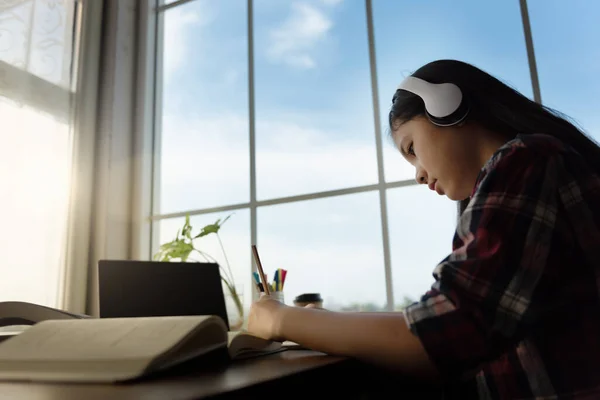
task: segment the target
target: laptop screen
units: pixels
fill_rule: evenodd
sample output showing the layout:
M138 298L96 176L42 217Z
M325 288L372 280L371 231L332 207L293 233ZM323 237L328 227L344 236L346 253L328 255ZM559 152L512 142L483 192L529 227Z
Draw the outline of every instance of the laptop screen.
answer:
M225 302L218 263L158 262L122 260L100 260L98 266L99 288L99 313L101 318L190 315L216 315L221 317L229 328Z

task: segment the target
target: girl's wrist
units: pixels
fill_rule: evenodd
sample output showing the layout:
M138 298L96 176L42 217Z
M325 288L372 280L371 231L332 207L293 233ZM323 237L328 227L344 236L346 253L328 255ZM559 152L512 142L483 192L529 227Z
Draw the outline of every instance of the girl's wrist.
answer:
M292 310L292 307L282 304L276 311L275 317L274 330L274 335L276 339L282 341L287 339L287 333L285 328L286 324L285 321Z

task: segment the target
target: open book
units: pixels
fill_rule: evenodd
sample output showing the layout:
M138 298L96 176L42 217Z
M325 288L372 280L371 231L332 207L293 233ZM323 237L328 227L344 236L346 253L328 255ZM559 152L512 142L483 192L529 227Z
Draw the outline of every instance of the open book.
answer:
M135 379L217 350L227 348L230 359L235 360L284 350L282 343L268 341L243 332L228 332L224 321L216 316L174 316L170 317L154 317L54 320L42 321L0 344L0 380L60 381L71 382L117 382Z

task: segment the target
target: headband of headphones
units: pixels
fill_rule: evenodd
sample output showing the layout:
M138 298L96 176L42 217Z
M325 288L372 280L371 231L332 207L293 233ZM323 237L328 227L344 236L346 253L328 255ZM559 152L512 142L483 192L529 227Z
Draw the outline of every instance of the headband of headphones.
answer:
M449 83L434 84L413 76L409 76L399 85L398 89L405 90L419 96L423 100L428 119L434 124L440 126L452 126L460 123L465 119L469 111L469 107L459 87L455 84Z

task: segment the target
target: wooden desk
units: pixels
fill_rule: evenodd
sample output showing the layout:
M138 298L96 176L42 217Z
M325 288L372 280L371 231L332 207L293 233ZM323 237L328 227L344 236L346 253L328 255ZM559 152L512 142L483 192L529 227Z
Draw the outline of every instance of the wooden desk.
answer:
M133 383L111 385L97 384L83 384L0 382L0 399L55 400L136 399L143 400L170 399L202 399L217 396L223 396L245 398L256 393L265 384L286 384L282 380L287 377L297 377L303 373L342 367L350 361L343 358L328 356L321 353L303 350L291 350L271 355L237 362L208 370L204 367L189 365L175 369L160 376Z
M360 363L346 358L330 356L317 352L305 350L290 350L283 352L228 364L217 364L217 368L190 364L170 370L158 376L127 384L84 384L0 382L0 399L21 400L94 400L98 399L117 400L125 399L148 400L231 399L249 399L271 397L276 398L299 398L304 395L310 398L363 399L378 396L389 389L392 393L420 399L439 399L439 391L434 388L428 388L418 384L412 384L405 379L382 377ZM380 385L383 380L388 389Z

